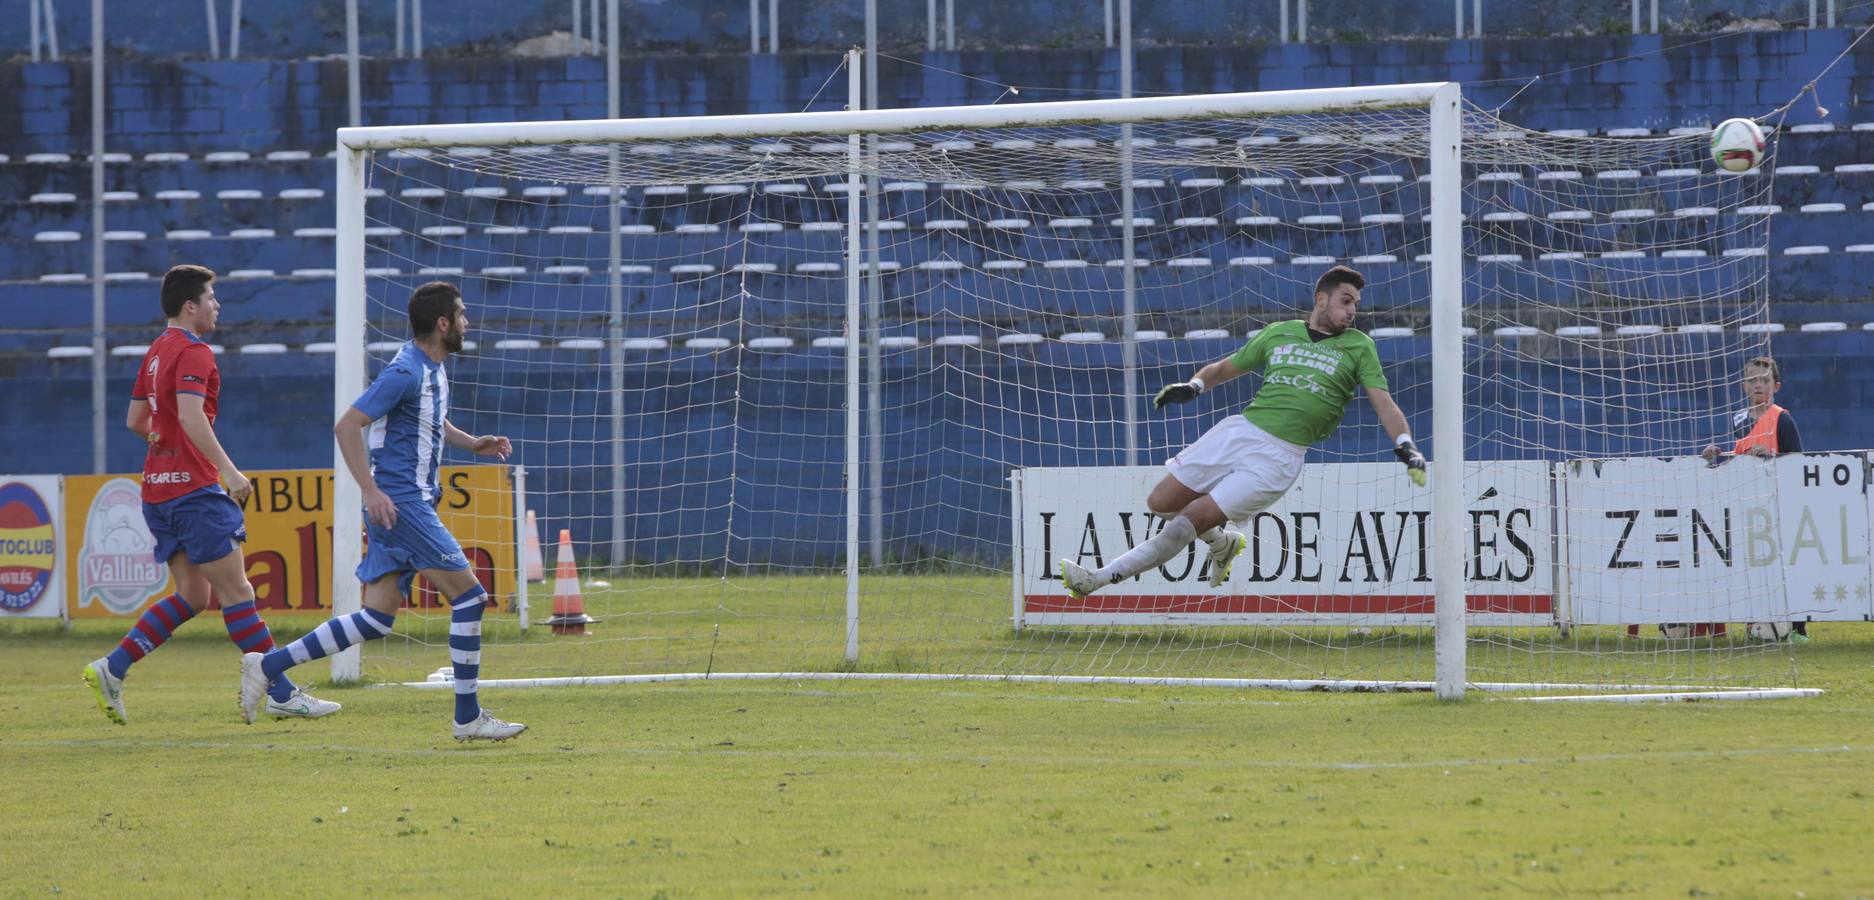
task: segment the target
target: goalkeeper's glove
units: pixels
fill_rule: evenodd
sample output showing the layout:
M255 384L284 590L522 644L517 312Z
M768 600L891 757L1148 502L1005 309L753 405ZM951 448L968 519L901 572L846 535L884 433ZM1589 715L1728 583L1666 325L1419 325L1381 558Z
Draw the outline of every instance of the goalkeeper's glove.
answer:
M1394 453L1407 468L1407 475L1416 486L1424 487L1427 481L1427 460L1416 447L1410 435L1406 434L1398 439Z
M1153 401L1154 408L1162 408L1169 404L1188 402L1197 398L1206 388L1205 382L1194 376L1189 382L1167 385L1158 392Z

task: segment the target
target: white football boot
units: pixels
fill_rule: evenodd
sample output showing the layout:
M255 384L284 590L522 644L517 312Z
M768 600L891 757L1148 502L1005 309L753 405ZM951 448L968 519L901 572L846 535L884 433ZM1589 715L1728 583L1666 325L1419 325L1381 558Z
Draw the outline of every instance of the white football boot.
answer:
M1210 584L1214 587L1220 587L1228 581L1235 560L1240 557L1247 545L1247 536L1241 532L1226 530L1223 533L1228 542L1223 550L1211 548L1209 555Z
M264 672L262 665L263 654L256 652L249 652L242 655L239 694L239 700L243 719L246 724L252 725L263 700L266 697L270 681Z
M497 719L484 710L476 719L468 723L454 723L453 728L453 737L459 741L503 741L514 737L526 730L526 725L519 723L512 723Z
M82 675L83 680L92 690L100 708L111 721L120 725L127 724L122 698L122 679L113 676L109 671L107 658L99 658L86 666Z
M1072 597L1077 600L1084 598L1103 585L1099 584L1094 574L1074 561L1063 558L1060 562L1061 579Z
M266 712L276 718L293 718L316 719L338 712L343 706L338 703L317 698L297 688L285 702L276 701L269 697L266 706Z

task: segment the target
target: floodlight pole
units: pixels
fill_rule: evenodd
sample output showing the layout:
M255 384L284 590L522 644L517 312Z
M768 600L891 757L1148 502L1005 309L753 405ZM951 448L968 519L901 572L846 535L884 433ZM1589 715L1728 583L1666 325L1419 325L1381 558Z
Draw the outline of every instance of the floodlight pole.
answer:
M106 52L103 0L92 0L91 57L91 142L92 220L91 224L92 264L92 380L91 387L93 472L101 474L107 471L106 352L105 278L106 272L105 245L103 238L105 223L104 193L105 111L106 100L104 59Z
M348 121L353 128L362 125L358 21L357 0L346 0L345 9L347 50L346 54L348 97Z
M867 366L868 493L870 502L870 559L875 568L884 564L883 441L881 331L882 282L880 242L880 180L877 173L878 137L873 134L867 136L869 166L866 175L866 218L867 272L866 323L863 331ZM863 75L864 109L878 109L877 38L877 0L866 0L864 71Z
M608 193L609 221L608 251L610 376L611 476L611 563L615 571L626 565L626 494L624 490L626 459L624 436L624 306L621 269L622 257L621 236L622 216L620 204L623 195L618 186L618 145L612 144L607 147L610 188ZM616 120L621 112L618 0L606 0L606 35L607 117Z
M856 663L858 653L859 581L861 498L860 342L861 324L861 272L864 258L861 237L861 216L859 199L861 156L861 137L855 132L848 137L847 210L845 297L845 343L844 479L846 526L845 539L846 623L845 660ZM861 53L857 48L848 50L846 58L848 73L848 109L856 109L862 104Z
M1135 194L1133 185L1134 159L1133 141L1134 125L1125 122L1120 128L1119 156L1121 189L1122 271L1122 417L1124 432L1124 465L1137 466L1139 457L1138 362L1137 318ZM1133 93L1133 61L1132 0L1119 0L1119 72L1121 98L1131 98Z

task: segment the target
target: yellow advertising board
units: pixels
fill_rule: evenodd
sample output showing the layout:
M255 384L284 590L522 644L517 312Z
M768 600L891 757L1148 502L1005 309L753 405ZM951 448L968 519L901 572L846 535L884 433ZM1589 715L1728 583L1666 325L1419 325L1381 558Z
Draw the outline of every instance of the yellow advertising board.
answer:
M65 491L66 574L68 613L73 618L133 616L174 590L166 566L153 559L154 540L143 520L139 481L136 475L66 476ZM333 474L328 470L273 470L248 472L255 488L243 506L248 538L242 547L247 575L255 590L257 606L265 613L303 613L330 617ZM456 537L497 609L512 602L516 569L511 481L506 465L444 466L440 478L443 496L438 511L443 525ZM446 608L446 603L420 580L410 606ZM348 573L356 564L355 560L341 564Z

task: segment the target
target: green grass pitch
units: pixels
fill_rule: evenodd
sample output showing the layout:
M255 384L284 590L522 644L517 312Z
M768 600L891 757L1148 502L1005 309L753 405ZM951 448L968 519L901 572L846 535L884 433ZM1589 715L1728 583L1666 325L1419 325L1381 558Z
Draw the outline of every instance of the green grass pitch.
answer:
M1800 684L1828 690L1820 699L1743 703L1552 706L1479 697L1449 705L1422 695L1327 695L1193 688L963 684L733 682L484 691L485 704L531 729L511 744L460 746L448 738L449 693L388 687L320 688L347 709L326 721L241 724L235 704L235 654L211 613L136 667L127 683L128 728L108 724L77 677L82 665L111 647L125 623L85 623L66 633L41 624L0 623L1 895L372 895L701 897L762 895L1303 896L1619 893L1637 895L1874 896L1874 635L1865 625L1816 626L1814 643L1795 649ZM715 648L717 671L799 663L818 647L764 660L756 647L794 642L789 619L753 616L759 602L675 600L669 610L623 589L591 598L605 616L581 669L688 671ZM1063 640L1012 635L987 612L953 619L959 648L973 635L993 647L916 652L908 615L893 665L915 669L1010 658ZM403 679L447 664L442 648L402 643L367 661L367 673ZM555 650L544 636L524 646L490 642L483 669L499 678L504 650L544 674ZM1172 657L1201 652L1206 669L1228 663L1229 648L1152 647ZM405 615L398 628L434 637L438 621ZM295 672L324 681L323 662ZM659 632L667 638L633 643L632 632ZM1087 643L1071 659L1102 659Z

